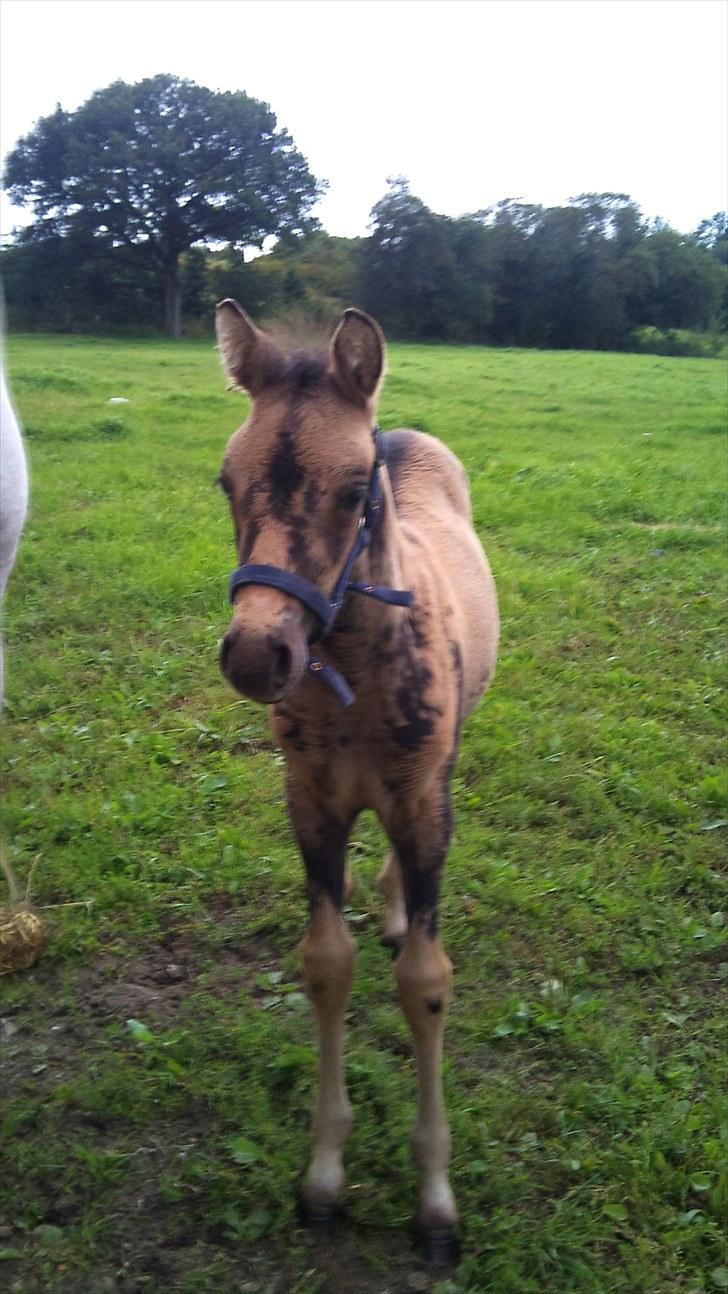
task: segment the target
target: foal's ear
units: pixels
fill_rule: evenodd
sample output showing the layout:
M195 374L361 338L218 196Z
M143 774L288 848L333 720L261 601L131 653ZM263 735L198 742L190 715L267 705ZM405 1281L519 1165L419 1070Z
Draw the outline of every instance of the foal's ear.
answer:
M272 379L276 369L280 367L282 356L270 338L256 327L236 300L228 298L220 302L216 308L216 334L224 368L234 385L254 396Z
M385 358L385 343L383 334L378 324L365 313L355 308L350 308L345 311L332 339L330 351L330 364L332 375L341 392L357 406L366 407L374 403L384 374Z

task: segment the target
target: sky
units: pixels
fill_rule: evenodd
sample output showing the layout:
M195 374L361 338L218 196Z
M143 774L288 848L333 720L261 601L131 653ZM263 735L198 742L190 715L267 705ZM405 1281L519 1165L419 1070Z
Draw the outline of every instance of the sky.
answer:
M113 80L135 81L166 71L219 90L241 90L270 104L317 176L330 186L315 212L329 233L347 236L367 234L371 209L386 190L388 176L405 175L413 192L435 211L454 216L480 210L508 196L553 206L586 191L629 193L649 218L660 217L684 233L728 204L728 7L723 0L153 0L0 0L0 154L3 158L21 136L58 104L72 110ZM4 235L30 218L2 197L0 227Z

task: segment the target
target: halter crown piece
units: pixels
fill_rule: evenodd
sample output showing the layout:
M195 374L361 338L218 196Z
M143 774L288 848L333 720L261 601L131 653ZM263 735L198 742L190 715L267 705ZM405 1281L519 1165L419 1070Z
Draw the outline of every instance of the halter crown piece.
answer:
M381 470L386 461L385 443L378 426L374 426L372 432L375 449L375 460L355 539L332 593L328 597L302 576L272 565L250 564L239 566L230 577L229 594L232 603L236 589L246 584L257 584L276 588L296 598L311 610L319 621L319 626L310 640L312 644L322 641L330 634L348 593L353 592L371 597L390 605L410 607L413 600L412 592L352 581L349 577L356 561L369 544L381 516L383 500ZM333 667L312 654L307 667L309 672L326 684L335 692L344 707L351 705L355 697L342 675Z

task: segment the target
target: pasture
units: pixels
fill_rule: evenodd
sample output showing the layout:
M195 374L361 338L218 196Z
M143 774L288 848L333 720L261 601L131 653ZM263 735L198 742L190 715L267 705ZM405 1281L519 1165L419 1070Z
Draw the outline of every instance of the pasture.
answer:
M723 1010L726 977L724 855L727 813L724 765L725 369L717 360L393 346L379 417L383 429L411 425L438 435L460 455L471 476L475 517L498 582L503 624L499 671L486 701L468 722L454 782L456 829L443 892L442 937L456 970L446 1041L445 1085L453 1136L452 1179L462 1213L462 1259L456 1272L428 1272L410 1248L416 1177L407 1146L416 1090L409 1034L395 998L391 957L379 944L381 830L368 816L359 821L350 853L357 883L348 914L359 951L349 1019L347 1073L355 1120L347 1151L346 1219L338 1235L317 1240L298 1224L294 1193L306 1161L315 1060L312 1017L301 989L296 946L305 925L304 883L282 802L281 758L271 746L263 710L231 693L217 670L217 640L227 627L226 580L235 560L226 505L214 483L227 437L244 417L244 398L226 391L213 344L34 337L9 339L8 369L27 437L33 503L5 608L7 699L3 739L5 853L22 883L35 859L34 895L52 927L49 948L33 970L1 981L4 1079L0 1253L7 1289L29 1294L243 1291L261 1294L360 1294L428 1290L444 1294L708 1294L728 1287L721 1232L726 1210Z

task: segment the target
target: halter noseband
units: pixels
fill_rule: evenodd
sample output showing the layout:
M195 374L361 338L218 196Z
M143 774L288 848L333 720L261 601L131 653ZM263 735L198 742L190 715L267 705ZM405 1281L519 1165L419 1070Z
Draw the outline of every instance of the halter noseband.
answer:
M273 587L296 598L311 610L319 621L319 626L310 640L312 644L323 640L330 634L348 593L354 592L369 596L390 605L410 606L413 600L411 592L366 583L350 581L350 574L357 559L368 546L381 516L383 501L381 470L385 463L385 441L376 425L372 431L375 450L375 459L364 504L355 539L332 593L328 598L317 587L300 575L275 566L262 564L247 564L237 567L230 578L229 595L232 603L236 589L248 583ZM332 666L311 655L307 667L308 671L329 685L346 708L355 700L353 693L340 673Z

